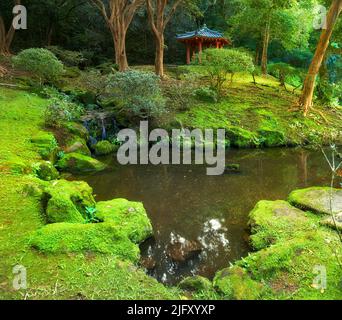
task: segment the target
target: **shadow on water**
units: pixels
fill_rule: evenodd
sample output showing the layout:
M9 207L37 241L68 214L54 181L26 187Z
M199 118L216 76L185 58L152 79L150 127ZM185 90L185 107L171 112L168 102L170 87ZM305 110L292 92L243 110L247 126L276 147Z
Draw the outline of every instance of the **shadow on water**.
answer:
M141 245L142 257L151 269L149 273L161 281L170 284L176 283L185 276L197 274L212 278L217 270L228 266L232 262L246 255L249 251L247 226L248 214L257 202L262 199L274 200L285 199L293 189L317 185L329 185L329 168L320 152L301 149L269 149L265 150L230 150L227 154L225 163L239 163L241 174L227 174L220 176L206 176L205 166L191 165L170 165L166 166L138 165L120 166L113 157L107 160L111 165L108 170L91 176L77 177L88 182L93 187L97 201L121 197L134 201L142 201L152 222L154 229L154 237ZM186 259L182 256L177 247L180 244L187 244Z

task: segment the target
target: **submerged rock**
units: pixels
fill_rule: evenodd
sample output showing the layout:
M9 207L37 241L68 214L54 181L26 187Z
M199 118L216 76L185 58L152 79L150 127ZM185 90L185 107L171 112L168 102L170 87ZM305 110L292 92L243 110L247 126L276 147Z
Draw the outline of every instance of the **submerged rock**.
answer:
M148 270L152 270L155 269L156 265L156 260L151 257L142 257L140 260L140 265L144 268Z
M189 291L208 291L212 289L212 284L210 280L204 277L200 276L196 275L198 276L194 276L188 277L182 280L178 285L181 289Z
M309 188L292 191L288 199L291 204L304 210L310 211L314 213L323 214L337 214L342 212L342 189L332 189L329 187L313 187Z
M115 199L108 201L102 201L97 203L97 212L96 216L102 221L107 222L112 222L125 232L131 241L138 243L143 241L152 236L153 232L152 226L144 207L142 203L138 202L132 202L125 199Z
M96 204L92 194L92 189L86 182L80 181L73 181L59 180L51 183L44 189L43 201L45 202L45 214L47 223L65 222L74 223L80 223L85 222L86 212L87 208L95 207Z
M225 173L241 173L240 169L240 165L238 164L227 164L225 168Z
M201 253L202 249L202 245L196 240L188 240L184 239L184 241L181 241L177 240L167 245L166 250L167 255L174 261L177 262L183 262L187 260L192 258Z
M57 167L61 169L63 171L74 173L78 173L95 172L104 170L107 166L105 164L95 159L88 156L77 153L70 153L65 155L63 155L65 156L56 163Z
M36 231L31 238L30 242L31 246L45 253L67 253L90 252L95 252L99 253L112 254L121 258L137 262L139 258L139 247L128 239L124 232L113 223L74 224L70 223L53 223L45 226Z

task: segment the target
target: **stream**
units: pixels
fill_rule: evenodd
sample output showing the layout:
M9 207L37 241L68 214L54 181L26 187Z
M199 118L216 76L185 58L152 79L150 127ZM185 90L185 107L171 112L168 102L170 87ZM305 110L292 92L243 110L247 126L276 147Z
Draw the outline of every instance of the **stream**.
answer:
M154 237L141 245L142 258L152 266L148 273L164 283L175 284L186 276L197 274L212 278L217 270L224 268L236 260L247 255L249 250L247 222L248 214L258 201L262 199L272 200L283 199L294 189L312 186L329 186L330 175L329 168L321 152L302 149L293 149L280 148L276 149L246 150L229 150L226 155L226 164L239 163L241 172L228 173L221 176L207 176L203 165L170 165L164 166L142 165L132 165L122 166L117 163L115 156L100 159L110 164L107 170L96 174L75 177L88 182L93 188L97 201L108 200L115 198L126 198L130 201L142 201L154 227ZM192 247L200 246L202 250L181 261L170 255L170 244L190 243ZM171 250L177 255L175 245Z

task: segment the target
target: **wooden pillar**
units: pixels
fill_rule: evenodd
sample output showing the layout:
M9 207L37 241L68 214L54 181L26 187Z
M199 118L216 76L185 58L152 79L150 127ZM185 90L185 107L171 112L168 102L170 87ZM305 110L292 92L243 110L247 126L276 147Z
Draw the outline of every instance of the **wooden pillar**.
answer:
M199 63L201 63L202 48L202 43L200 40L198 44L199 59Z
M189 64L190 64L191 60L190 44L188 43L186 43L186 63Z
M216 41L216 48L219 48L219 41Z

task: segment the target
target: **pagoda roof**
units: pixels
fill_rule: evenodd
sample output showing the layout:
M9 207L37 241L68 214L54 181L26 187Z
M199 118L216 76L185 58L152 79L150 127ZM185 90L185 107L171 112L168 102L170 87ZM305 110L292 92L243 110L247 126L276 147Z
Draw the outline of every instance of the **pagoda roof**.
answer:
M225 36L221 32L209 29L205 24L203 27L197 30L184 33L185 34L177 34L176 39L180 41L185 40L196 38L202 38L219 39L223 39L227 41L227 42L229 41L223 37Z

